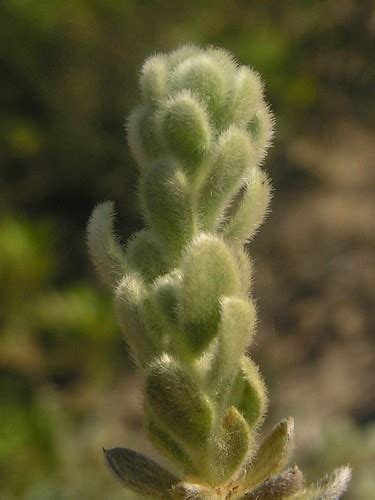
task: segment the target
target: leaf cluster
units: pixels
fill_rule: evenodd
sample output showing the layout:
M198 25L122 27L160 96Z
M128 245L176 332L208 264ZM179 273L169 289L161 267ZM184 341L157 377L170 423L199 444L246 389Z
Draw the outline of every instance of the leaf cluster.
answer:
M338 470L332 478L304 491L302 475L297 468L283 470L290 453L293 430L292 419L281 422L255 453L255 436L267 408L267 392L258 368L245 352L251 343L256 323L256 307L250 289L252 266L244 247L266 216L272 188L260 166L271 139L273 118L264 99L262 82L254 71L238 64L226 51L185 46L172 53L150 57L142 68L140 79L142 104L133 111L127 125L129 145L139 167L139 207L146 226L123 247L113 231L114 207L110 201L95 208L88 227L88 244L93 261L104 281L114 290L119 319L134 360L144 374L144 410L150 438L175 466L177 474L173 474L136 452L123 448L105 451L108 464L125 485L143 495L158 498L325 498L320 492L329 491L329 498L337 498L346 485L349 469Z

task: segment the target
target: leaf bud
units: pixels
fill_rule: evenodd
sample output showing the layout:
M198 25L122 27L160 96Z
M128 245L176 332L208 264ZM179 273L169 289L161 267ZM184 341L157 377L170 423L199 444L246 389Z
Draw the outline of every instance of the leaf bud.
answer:
M211 138L211 132L207 116L204 109L195 97L188 91L183 91L178 93L175 97L169 100L162 109L160 119L161 132L167 148L177 159L185 169L189 175L195 174L209 150Z

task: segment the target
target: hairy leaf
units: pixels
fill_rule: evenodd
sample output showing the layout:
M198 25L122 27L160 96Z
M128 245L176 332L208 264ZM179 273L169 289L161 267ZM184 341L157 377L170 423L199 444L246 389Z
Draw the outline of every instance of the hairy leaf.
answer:
M147 101L154 105L158 105L165 96L166 95L167 75L167 62L165 56L161 55L157 55L149 58L145 63L142 68L140 79L140 85L142 92L143 99L147 102Z
M171 498L170 490L179 480L178 478L152 460L137 452L126 448L113 448L104 451L107 463L112 471L123 484L130 489L138 493L145 495L150 495L154 498L159 498L164 499Z
M149 170L153 162L163 154L163 149L158 134L157 126L153 109L147 104L145 104L136 108L130 115L127 124L127 138L130 150L141 171L145 172Z
M287 470L266 480L253 490L246 493L240 498L252 500L282 500L301 490L303 486L303 476L300 470L296 467Z
M182 273L176 270L160 277L156 280L152 289L151 299L166 321L176 327L178 324L178 303L181 291L182 279Z
M157 324L155 323L156 319L152 312L146 288L141 278L137 275L133 274L128 274L120 283L116 290L116 304L119 320L124 333L125 339L129 346L137 364L140 366L144 366L156 356L163 349L163 344L160 331Z
M294 426L293 418L289 418L276 425L272 432L262 443L254 459L246 469L246 475L241 485L241 489L250 489L268 479L281 471L286 464L289 458L293 444Z
M246 172L250 171L254 166L254 146L249 135L246 131L240 129L235 126L232 126L219 137L218 142L213 154L213 160L200 189L199 198L199 206L203 227L208 230L212 230L216 229L221 221L224 211L245 180L244 177Z
M179 93L165 104L161 117L161 128L164 139L168 148L178 160L185 169L188 174L194 174L201 164L204 157L209 150L211 137L211 132L206 114L204 109L196 99L187 91L184 91Z
M221 301L220 322L218 332L218 345L217 352L212 369L212 379L217 382L230 379L233 374L238 370L239 362L244 354L245 349L250 343L256 320L256 313L254 304L251 300L235 297L223 297Z
M174 438L168 430L163 428L161 424L157 422L150 409L145 407L145 411L147 419L147 429L152 442L169 460L183 470L185 474L193 475L197 475L197 471L189 454L178 441Z
M267 391L263 380L255 363L246 356L243 356L240 363L240 369L234 381L229 398L229 402L234 405L243 416L251 428L256 428L262 420L266 411L268 402Z
M242 127L246 126L253 118L258 110L264 105L263 98L263 87L259 76L256 72L245 66L241 66L237 72L234 87L232 106L231 110L234 123L239 126Z
M238 293L240 289L240 281L236 263L229 249L222 240L214 236L203 234L196 238L186 252L181 265L183 276L181 292L181 309L180 316L182 325L186 333L186 338L194 352L199 352L207 346L217 332L220 319L220 298L225 295L230 295Z
M205 53L201 53L187 59L177 66L175 70L171 75L171 86L174 91L178 91L184 89L188 91L204 104L211 118L211 123L219 128L226 117L224 113L227 109L227 103L229 95L229 87L227 79L227 75L223 72L215 58ZM225 67L229 68L228 63Z
M158 241L150 230L140 230L130 240L127 245L126 252L126 256L129 266L132 270L140 273L145 281L150 282L166 271L165 255Z
M179 439L195 448L206 447L210 435L213 417L211 404L200 388L172 357L165 354L150 366L146 381L146 400L155 416L166 429Z
M113 231L114 213L114 202L104 202L97 206L94 210L89 221L87 232L88 246L92 260L100 275L104 282L111 287L115 286L128 270L124 253Z
M246 184L246 188L235 212L227 223L223 229L223 234L224 238L236 246L242 246L254 235L268 213L268 208L271 197L271 187L266 175L258 168L254 168Z
M310 486L305 490L289 497L292 500L336 500L340 499L347 489L351 479L351 469L347 465L334 470L332 474L327 474L324 478L314 485Z
M158 236L166 251L173 256L179 256L182 248L189 240L193 235L195 226L191 195L189 185L186 176L179 167L167 160L155 163L150 171L145 178L141 190L142 200L144 208L144 214L148 222Z
M256 147L258 155L258 162L263 160L267 150L270 145L273 133L274 118L272 114L266 105L262 105L259 109L253 118L248 125L247 129L249 130L254 140Z
M251 433L248 425L240 413L232 406L227 410L220 428L217 440L217 445L216 466L218 473L218 481L223 482L232 476L241 466L245 460L251 443Z

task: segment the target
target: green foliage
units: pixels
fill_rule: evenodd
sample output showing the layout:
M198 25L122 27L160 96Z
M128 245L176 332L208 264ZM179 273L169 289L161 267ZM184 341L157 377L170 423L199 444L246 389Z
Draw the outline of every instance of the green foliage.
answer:
M344 469L336 471L332 477L304 491L301 473L296 468L282 472L289 458L293 435L292 419L281 422L263 443L254 458L256 429L262 421L267 408L267 393L258 369L245 353L251 341L256 321L256 310L253 300L248 297L251 268L242 246L252 236L265 217L270 197L270 185L260 167L272 135L272 116L265 102L260 78L249 68L239 67L230 55L220 49L210 48L206 50L188 46L170 54L154 56L145 63L141 73L142 104L128 122L129 145L139 165L139 188L140 210L147 227L133 238L123 251L113 233L113 206L107 203L94 210L88 229L90 254L104 281L115 290L119 317L127 343L144 376L144 408L151 439L176 465L179 476L173 476L136 452L118 448L105 452L109 465L123 483L140 494L164 498L282 498L319 491L340 495L346 484Z

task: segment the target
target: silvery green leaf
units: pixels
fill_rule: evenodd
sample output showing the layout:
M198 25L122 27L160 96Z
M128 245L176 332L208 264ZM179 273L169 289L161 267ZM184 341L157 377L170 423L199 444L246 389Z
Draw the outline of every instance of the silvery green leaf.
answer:
M113 448L104 451L107 463L114 474L126 487L138 493L156 498L164 499L171 498L170 490L175 484L179 482L178 478L152 460L137 452L126 448Z

